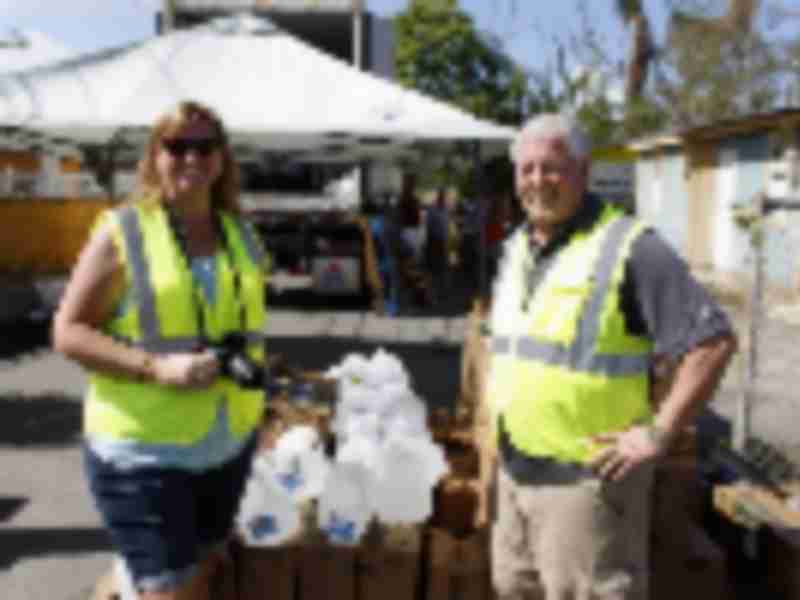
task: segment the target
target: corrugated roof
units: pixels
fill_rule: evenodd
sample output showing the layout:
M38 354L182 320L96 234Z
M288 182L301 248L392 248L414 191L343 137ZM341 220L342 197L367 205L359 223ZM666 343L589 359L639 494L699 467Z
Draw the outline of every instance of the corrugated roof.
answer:
M800 122L800 108L783 108L777 110L760 113L754 113L734 118L724 119L705 125L686 129L677 133L681 137L694 140L702 139L707 140L717 139L767 128L773 128L778 122L795 121Z

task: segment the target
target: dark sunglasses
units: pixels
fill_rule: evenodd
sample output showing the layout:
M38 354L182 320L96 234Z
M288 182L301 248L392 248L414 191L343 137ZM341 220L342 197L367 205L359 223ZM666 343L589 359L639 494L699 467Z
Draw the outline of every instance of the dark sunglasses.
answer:
M172 139L163 139L161 143L168 153L175 157L184 157L189 151L193 151L197 154L203 157L207 157L220 146L219 140L215 138L176 138Z

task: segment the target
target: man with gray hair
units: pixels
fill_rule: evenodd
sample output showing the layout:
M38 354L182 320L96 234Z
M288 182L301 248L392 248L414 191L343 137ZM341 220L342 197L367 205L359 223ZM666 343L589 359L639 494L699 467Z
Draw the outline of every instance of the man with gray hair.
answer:
M497 431L500 459L497 490L497 518L492 532L493 581L499 600L542 598L549 600L645 600L648 596L650 497L654 465L711 395L737 345L728 319L715 301L691 275L684 261L651 229L586 191L590 165L590 143L581 128L567 116L543 113L526 123L511 146L516 190L527 221L507 240L495 287L490 318L492 354L487 393ZM655 360L667 359L677 365L671 391L656 407L650 400L650 375Z

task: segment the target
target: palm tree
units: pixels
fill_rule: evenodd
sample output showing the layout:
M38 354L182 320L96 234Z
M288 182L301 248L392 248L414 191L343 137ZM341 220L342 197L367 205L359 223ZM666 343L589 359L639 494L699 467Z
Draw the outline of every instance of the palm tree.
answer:
M655 55L655 48L652 37L648 18L645 12L642 0L616 0L614 4L615 11L626 26L632 26L633 30L630 54L626 69L625 98L627 103L641 97L646 83L651 62Z
M704 31L727 35L731 34L741 36L751 33L753 20L761 5L761 0L729 0L727 12L719 18L706 18L688 14L678 9L673 10L671 17L671 28L693 28L697 31Z

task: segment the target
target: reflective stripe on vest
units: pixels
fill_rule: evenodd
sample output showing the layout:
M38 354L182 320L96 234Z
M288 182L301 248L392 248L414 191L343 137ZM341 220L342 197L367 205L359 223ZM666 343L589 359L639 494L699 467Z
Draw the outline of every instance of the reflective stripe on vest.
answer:
M610 287L613 273L620 250L628 233L636 223L631 217L622 217L612 223L601 248L596 267L596 285L581 316L575 338L570 346L539 340L529 336L522 336L517 339L516 348L512 348L511 338L507 336L497 336L492 339L491 348L495 354L504 354L516 350L516 357L556 366L564 367L572 371L621 376L645 373L649 367L649 357L645 354L636 355L626 354L599 354L595 352L596 344L599 331L599 318Z
M131 342L136 346L151 352L165 353L174 352L186 352L196 350L205 340L196 336L163 338L160 334L162 330L157 315L155 295L149 271L149 264L145 256L143 239L137 210L131 205L118 210L119 221L130 267L133 288L137 293L138 316L142 340ZM244 245L251 260L258 265L262 263L264 255L250 228L242 226L238 228ZM250 344L261 344L265 339L262 331L247 331L242 333Z

